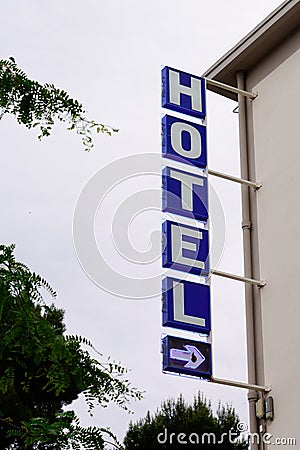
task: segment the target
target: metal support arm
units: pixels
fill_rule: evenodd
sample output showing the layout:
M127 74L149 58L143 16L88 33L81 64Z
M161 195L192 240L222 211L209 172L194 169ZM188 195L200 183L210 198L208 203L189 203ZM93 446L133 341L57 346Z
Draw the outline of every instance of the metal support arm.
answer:
M260 182L253 182L240 178L229 175L219 172L215 171L211 169L208 169L208 174L213 176L217 176L217 177L232 181L251 187L255 190L256 190L262 187L262 183Z
M239 94L240 94L249 98L252 100L256 98L258 95L258 93L256 92L249 92L242 89L237 88L208 78L205 78L207 85L210 85L218 87L225 90Z
M252 384L242 382L234 381L212 377L211 378L211 382L213 382L219 384L242 388L251 390L264 392L267 393L271 391L271 386L263 386Z
M266 281L264 280L256 280L254 279L241 276L232 274L226 272L222 272L217 270L212 270L211 273L215 275L223 277L232 279L238 281L244 282L250 284L255 285L260 288L265 286L266 285Z

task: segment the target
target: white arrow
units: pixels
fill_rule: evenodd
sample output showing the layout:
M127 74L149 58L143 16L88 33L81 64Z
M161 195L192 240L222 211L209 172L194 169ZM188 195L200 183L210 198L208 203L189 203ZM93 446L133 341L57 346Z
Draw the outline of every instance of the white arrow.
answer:
M170 349L170 359L174 359L182 361L187 361L187 364L183 367L187 368L196 369L205 361L205 357L203 355L199 350L197 347L189 345L185 345L183 346L187 349L185 350L176 349L174 348Z

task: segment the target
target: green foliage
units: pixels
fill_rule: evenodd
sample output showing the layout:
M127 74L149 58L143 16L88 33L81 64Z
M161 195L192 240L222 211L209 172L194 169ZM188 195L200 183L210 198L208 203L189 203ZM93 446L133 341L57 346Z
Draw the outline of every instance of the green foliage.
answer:
M48 418L34 418L27 422L23 422L20 430L12 430L11 435L18 439L22 439L26 448L42 449L47 448L54 450L80 450L83 448L87 450L102 450L106 443L111 443L105 439L106 435L112 439L112 444L116 446L120 445L114 435L107 429L95 427L90 427L84 428L80 426L79 421L72 410L64 413L57 414L53 423ZM56 442L49 447L49 442Z
M204 397L199 393L194 398L193 405L188 405L181 394L177 400L170 399L162 403L161 407L153 416L148 412L145 418L139 420L135 423L130 423L128 431L125 437L124 444L126 450L148 450L154 448L175 450L192 449L200 447L205 448L221 448L227 450L237 449L242 450L248 448L248 444L241 439L237 442L232 442L239 437L238 424L239 420L234 409L230 406L221 406L220 404L215 416L213 413L210 402L207 403ZM185 444L178 442L178 435L183 432L185 436L179 437L179 440L186 440ZM206 434L214 433L209 439ZM189 438L191 435L191 443Z
M126 370L120 365L110 361L102 362L95 358L82 346L95 350L87 339L79 336L65 336L65 326L63 322L64 312L53 305L49 306L43 300L41 289L46 289L53 297L57 295L43 278L29 270L24 264L16 262L13 254L14 246L0 246L0 441L3 449L34 449L38 450L79 448L79 443L87 450L104 448L103 430L96 428L82 429L73 412L63 413L63 407L68 405L80 395L84 395L90 413L96 405L106 406L111 400L127 411L129 399L141 399L141 393L130 385L129 381L123 377Z
M36 81L29 79L23 71L19 69L12 57L7 60L0 60L0 120L6 113L15 115L18 123L25 125L28 128L39 127L40 132L39 139L50 135L55 119L68 124L68 130L75 130L81 137L85 150L88 151L93 147L92 130L94 130L98 133L105 133L110 135L118 130L114 128L89 120L85 116L86 112L81 103L73 99L63 90L58 89L52 84L47 83L42 85Z

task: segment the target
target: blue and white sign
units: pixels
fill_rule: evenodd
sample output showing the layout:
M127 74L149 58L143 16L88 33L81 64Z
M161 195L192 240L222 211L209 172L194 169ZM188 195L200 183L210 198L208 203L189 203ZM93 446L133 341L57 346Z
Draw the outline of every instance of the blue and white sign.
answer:
M162 341L163 359L163 370L169 372L175 372L188 375L191 375L199 378L210 379L212 374L211 347L209 343L197 341L170 336L166 336Z
M165 66L162 70L162 107L170 109L188 115L201 118L205 117L206 113L205 88L205 79L174 69Z
M210 286L192 282L179 280L174 278L166 277L162 282L162 292L163 306L162 311L163 315L162 320L163 326L171 327L204 334L209 334L211 330L210 307Z
M162 181L163 192L162 203L163 211L170 212L184 216L207 222L208 217L208 193L207 178L202 176L193 174L166 166L163 170Z
M194 165L203 168L207 166L206 137L206 126L180 119L167 115L162 118L162 156L185 163Z
M197 174L171 167L171 159L185 164L186 171L192 165L201 169L207 169L207 135L205 121L206 114L205 79L167 67L162 69L162 107L200 119L200 124L167 115L162 118L162 156L170 160L162 173L162 207L163 211L208 223L208 183L204 171L198 170ZM211 330L210 285L167 277L162 282L162 320L163 326L209 335ZM162 261L163 267L205 277L209 275L209 235L207 229L178 223L167 220L162 225L163 240ZM210 380L212 371L211 344L172 336L165 336L162 341L163 349L163 371L189 375Z
M162 226L164 246L162 257L162 265L169 268L204 276L209 275L209 248L208 231L204 229L192 227L169 221L165 221Z

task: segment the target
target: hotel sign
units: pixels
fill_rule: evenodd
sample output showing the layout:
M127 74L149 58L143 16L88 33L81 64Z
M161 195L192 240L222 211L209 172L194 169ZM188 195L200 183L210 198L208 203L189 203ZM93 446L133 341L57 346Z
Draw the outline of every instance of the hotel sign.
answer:
M205 80L199 77L164 66L162 73L162 106L175 112L188 115L193 120L197 119L200 123L165 114L162 120L162 155L168 162L162 173L162 210L185 218L196 219L197 224L189 225L167 220L163 223L162 232L163 241L162 266L177 271L177 277L166 277L163 281L162 289L163 307L163 326L209 335L211 331L210 287L206 278L209 274L209 243L208 216L208 185L205 170L207 166L207 138L205 121L206 113ZM163 371L179 373L209 379L212 373L211 354L211 347L210 343L169 336L163 338ZM193 282L180 279L180 271L197 276ZM172 166L172 160L182 163L182 170ZM197 173L188 170L192 166L198 169ZM202 284L198 278L202 277Z

